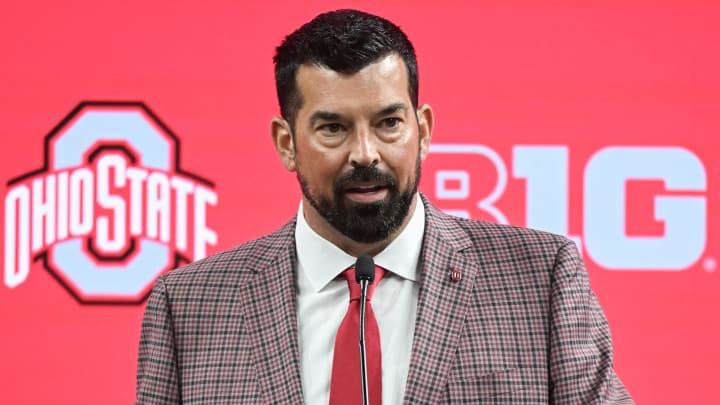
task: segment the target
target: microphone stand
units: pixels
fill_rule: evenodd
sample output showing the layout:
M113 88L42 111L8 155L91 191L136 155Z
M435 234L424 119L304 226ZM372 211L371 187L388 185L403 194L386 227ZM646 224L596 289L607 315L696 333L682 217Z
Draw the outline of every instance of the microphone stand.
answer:
M360 302L359 338L360 360L361 373L362 401L362 405L369 405L368 377L367 376L366 350L365 337L365 322L366 302L367 292L369 284L369 280L363 279L360 282L361 293Z
M360 367L362 395L362 405L369 405L369 395L367 369L365 333L365 321L366 305L368 289L375 279L375 268L373 258L367 255L363 255L357 258L355 269L356 282L358 282L361 290L360 303L359 336L360 362Z

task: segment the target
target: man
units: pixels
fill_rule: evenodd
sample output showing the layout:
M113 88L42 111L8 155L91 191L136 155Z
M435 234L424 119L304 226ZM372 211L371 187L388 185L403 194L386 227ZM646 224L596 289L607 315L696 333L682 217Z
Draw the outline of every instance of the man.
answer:
M627 404L633 403L613 370L612 349L607 322L591 290L583 264L573 243L566 238L541 232L457 218L443 214L417 192L421 162L427 157L434 119L429 105L418 105L418 77L414 50L403 32L387 20L358 11L344 10L322 14L286 38L275 56L277 90L283 118L272 119L272 139L285 167L297 175L303 195L297 218L274 233L160 276L148 301L140 341L137 402L145 404L174 403L360 403L358 364L345 351L345 316L353 312L352 280L346 271L360 255L374 256L379 280L368 314L378 333L365 339L380 347L367 351L371 403L388 403ZM351 351L357 353L357 339Z

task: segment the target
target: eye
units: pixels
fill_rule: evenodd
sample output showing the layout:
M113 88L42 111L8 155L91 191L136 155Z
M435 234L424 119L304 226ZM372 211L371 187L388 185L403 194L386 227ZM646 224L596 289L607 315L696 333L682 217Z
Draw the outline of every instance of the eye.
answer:
M401 122L400 118L394 117L391 117L383 119L382 123L384 127L389 128L395 128L399 126Z
M320 131L332 134L336 134L340 132L343 129L341 125L337 123L328 123L330 124L325 124L319 127Z

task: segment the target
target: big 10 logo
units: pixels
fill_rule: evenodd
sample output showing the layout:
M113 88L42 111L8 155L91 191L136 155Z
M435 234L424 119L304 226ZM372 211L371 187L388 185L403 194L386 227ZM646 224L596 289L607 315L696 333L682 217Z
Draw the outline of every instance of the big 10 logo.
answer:
M705 249L707 234L706 170L698 156L687 148L675 146L605 146L593 152L586 161L570 163L570 149L564 145L512 145L505 158L492 148L481 144L433 144L424 167L423 191L444 211L458 216L526 226L567 236L574 240L582 252L598 266L607 270L654 271L678 271L688 269L700 260ZM713 259L711 263L704 262L703 267L716 267Z

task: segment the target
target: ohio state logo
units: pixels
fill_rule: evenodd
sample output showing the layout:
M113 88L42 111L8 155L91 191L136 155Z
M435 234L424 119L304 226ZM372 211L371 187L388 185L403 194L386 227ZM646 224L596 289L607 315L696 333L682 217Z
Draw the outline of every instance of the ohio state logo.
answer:
M146 298L157 276L183 263L205 257L207 246L217 244L217 233L207 226L207 210L218 203L213 183L180 168L180 141L161 120L142 102L82 102L46 136L44 144L44 164L41 169L26 173L9 181L5 199L4 284L13 289L27 280L32 261L38 261L81 303L140 303Z

